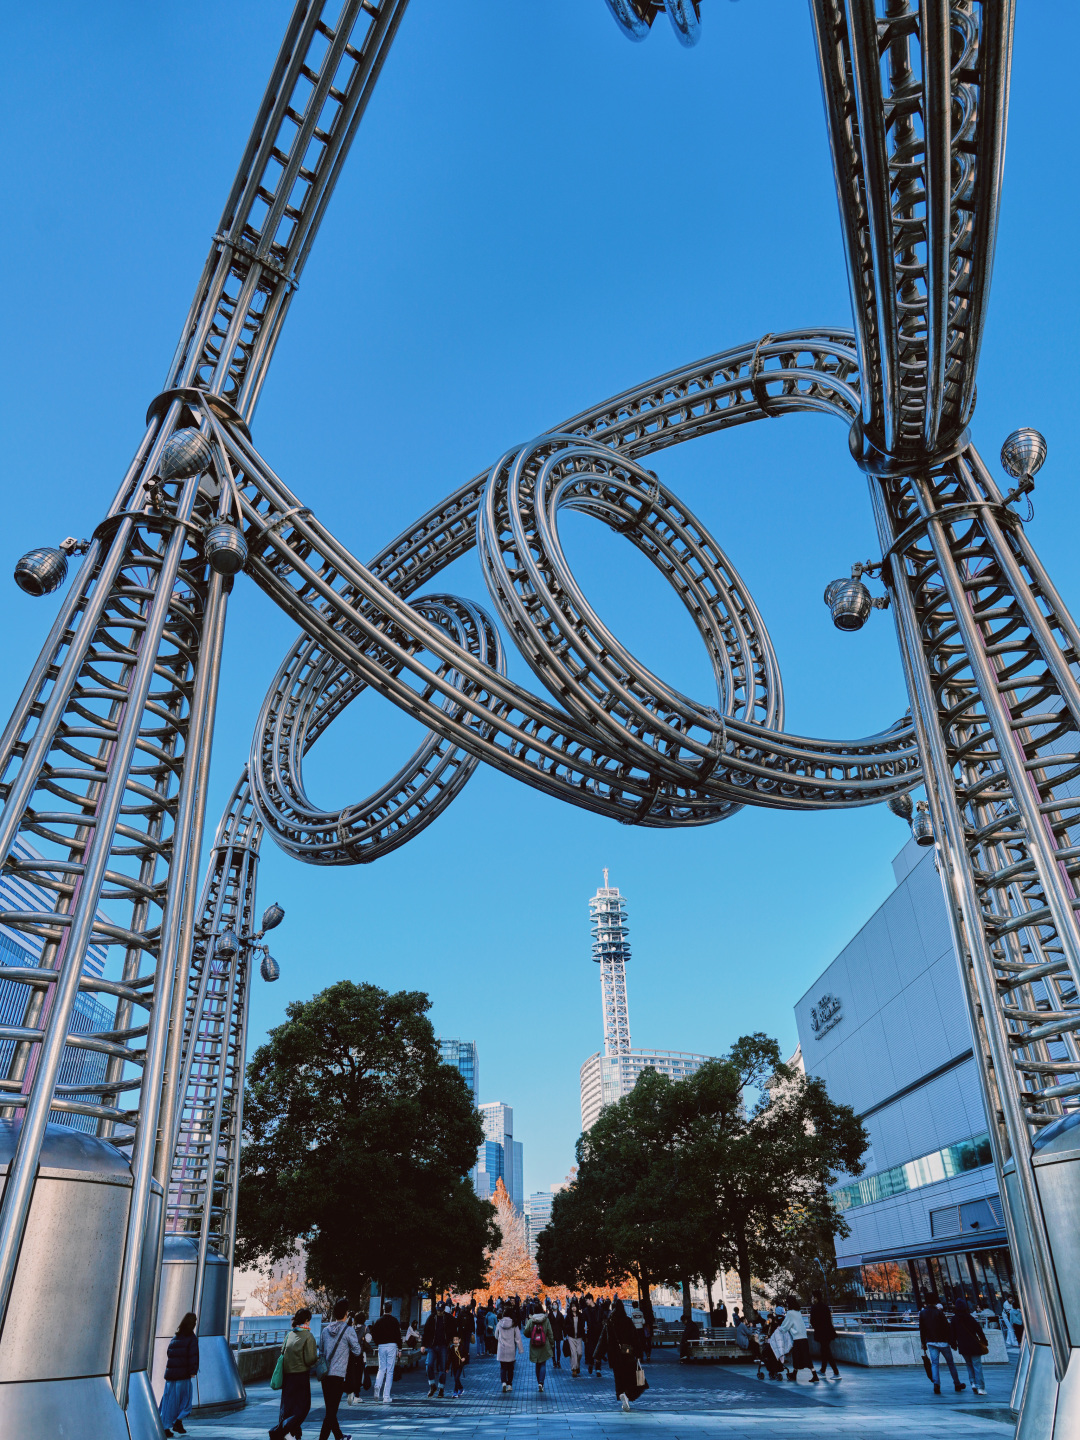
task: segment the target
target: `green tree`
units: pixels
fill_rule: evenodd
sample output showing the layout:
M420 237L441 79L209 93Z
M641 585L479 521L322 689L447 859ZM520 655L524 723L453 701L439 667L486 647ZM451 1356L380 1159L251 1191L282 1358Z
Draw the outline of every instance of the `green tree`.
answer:
M422 992L388 992L372 985L341 981L307 1001L289 1004L286 1022L274 1030L249 1062L238 1205L237 1263L262 1264L288 1256L299 1238L307 1249L309 1283L354 1298L374 1279L389 1293L407 1293L416 1287L467 1290L484 1283L486 1252L499 1244L492 1205L477 1198L467 1177L483 1137L482 1125L462 1076L443 1062L427 1012L430 1001Z

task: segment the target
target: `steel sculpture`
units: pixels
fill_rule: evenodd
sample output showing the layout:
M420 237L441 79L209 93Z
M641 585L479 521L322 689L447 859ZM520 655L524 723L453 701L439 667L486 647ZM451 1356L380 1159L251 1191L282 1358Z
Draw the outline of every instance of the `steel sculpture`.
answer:
M3 972L28 985L27 1012L3 1087L9 1160L0 1218L0 1374L15 1402L0 1418L0 1437L45 1402L70 1419L94 1411L94 1435L155 1434L147 1372L163 1233L168 1230L161 1322L180 1301L217 1312L232 1245L259 830L297 858L322 865L367 862L406 842L447 807L481 760L548 793L626 823L658 827L712 823L748 804L806 810L886 802L937 850L964 981L1031 1344L1020 1374L1023 1436L1070 1435L1077 1422L1072 1352L1080 1344L1074 1127L1079 1121L1080 634L1038 561L1015 510L1046 450L1033 431L1010 436L1002 461L1019 484L1004 496L968 438L999 206L1013 15L1010 0L810 0L856 325L770 335L636 387L507 452L363 566L258 454L247 428L290 300L342 163L404 11L405 0L298 1L162 393L150 405L146 433L0 742L0 853L56 894L53 911L0 918L46 939L41 969ZM828 590L837 621L863 623L875 605L862 574L884 581L911 697L911 715L861 741L814 740L784 732L780 674L762 618L720 545L644 462L665 447L731 426L811 409L842 420L868 482L883 554ZM689 700L641 665L595 615L562 555L557 516L565 506L595 516L632 542L676 587L713 660L715 703ZM227 594L240 569L302 627L265 700L248 766L224 817L200 905L195 885ZM51 1277L34 1177L47 1154L55 1157L103 1254L95 1316L109 1343L89 1358L57 1343L45 1378L28 1367L11 1321ZM368 685L422 722L429 734L413 758L377 794L333 812L314 807L303 789L303 756L334 718ZM496 613L551 699L507 679L498 627L475 602L419 591L475 544ZM664 12L684 45L701 32L698 0L607 0L623 33L641 40ZM113 1062L95 1104L55 1082L66 1042L103 1050ZM116 1000L115 1029L86 1037L70 1035L73 1000L81 986ZM99 1132L80 1161L46 1123L51 1111L92 1115ZM123 979L108 984L81 976L90 938L123 951ZM58 585L56 555L27 568L43 592ZM13 857L20 832L49 853L40 865Z

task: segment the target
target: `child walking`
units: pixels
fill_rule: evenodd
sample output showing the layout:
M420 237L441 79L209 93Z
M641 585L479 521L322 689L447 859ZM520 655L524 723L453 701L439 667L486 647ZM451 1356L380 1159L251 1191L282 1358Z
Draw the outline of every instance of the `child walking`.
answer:
M462 1337L456 1334L453 1338L449 1353L449 1362L454 1385L453 1398L458 1398L464 1393L463 1378L463 1369L466 1362L466 1357L462 1348Z

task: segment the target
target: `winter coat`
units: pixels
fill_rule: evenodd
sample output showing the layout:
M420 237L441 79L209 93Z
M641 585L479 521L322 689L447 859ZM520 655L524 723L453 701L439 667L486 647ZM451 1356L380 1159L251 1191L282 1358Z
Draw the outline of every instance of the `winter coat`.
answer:
M924 1349L929 1343L951 1345L950 1325L942 1309L935 1305L928 1305L920 1312L919 1321L920 1340Z
M384 1314L374 1321L370 1328L371 1341L376 1346L384 1344L394 1344L401 1348L403 1343L399 1320L391 1314Z
M197 1335L177 1335L169 1342L165 1377L166 1381L179 1381L192 1378L199 1371L199 1347Z
M546 1362L552 1358L554 1349L554 1336L550 1320L544 1312L536 1312L527 1319L524 1328L525 1333L529 1340L529 1361L535 1363ZM533 1328L538 1325L542 1326L544 1333L544 1342L540 1345L535 1344L532 1339Z
M456 1327L452 1316L440 1309L429 1315L424 1325L421 1340L421 1348L428 1349L437 1346L448 1346L456 1332Z
M785 1332L790 1336L793 1343L807 1338L807 1327L800 1310L793 1308L788 1310L779 1329Z
M817 1340L830 1339L836 1338L836 1332L830 1308L826 1303L818 1301L811 1304L809 1313L810 1325Z
M586 1323L583 1314L571 1312L567 1315L564 1324L564 1334L569 1337L583 1340L586 1332Z
M524 1346L520 1331L509 1315L504 1315L497 1323L496 1327L497 1349L496 1357L500 1362L511 1363L515 1361L517 1352L524 1354Z
M350 1354L361 1355L362 1349L354 1327L344 1320L327 1323L323 1325L318 1345L322 1358L327 1362L329 1375L339 1378L345 1378Z
M986 1341L983 1329L978 1320L968 1312L957 1310L951 1325L951 1344L966 1360L978 1355L986 1353Z
M284 1347L283 1370L285 1374L308 1373L317 1361L317 1344L314 1336L307 1327L294 1327L286 1338Z

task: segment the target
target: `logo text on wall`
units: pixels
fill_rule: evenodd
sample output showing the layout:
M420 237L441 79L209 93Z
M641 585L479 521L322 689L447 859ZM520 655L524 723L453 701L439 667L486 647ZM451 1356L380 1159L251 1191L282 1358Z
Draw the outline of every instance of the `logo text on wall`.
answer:
M843 1019L842 1003L838 996L825 993L811 1009L811 1027L819 1041Z

